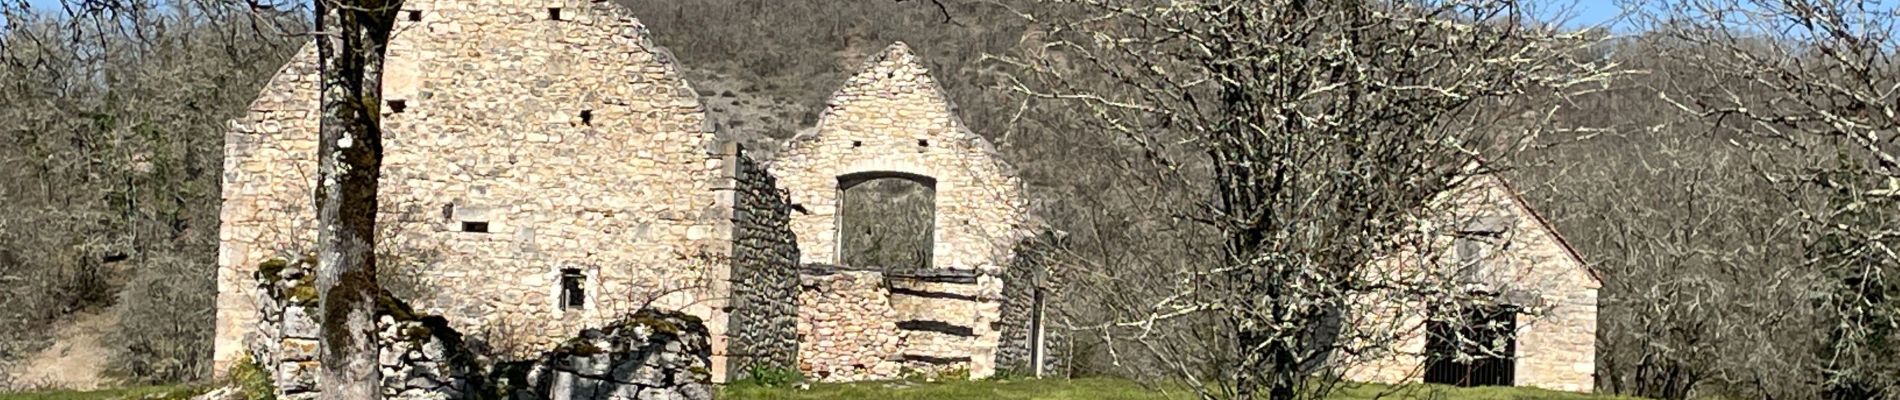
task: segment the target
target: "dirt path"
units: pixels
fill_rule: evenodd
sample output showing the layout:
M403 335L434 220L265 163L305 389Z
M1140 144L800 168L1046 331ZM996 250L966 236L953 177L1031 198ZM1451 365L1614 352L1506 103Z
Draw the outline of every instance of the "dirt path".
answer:
M106 331L116 325L118 314L114 309L78 313L59 324L55 334L54 342L46 348L19 361L13 371L6 371L11 375L16 386L27 387L87 390L103 387L112 382L103 377L103 370L108 360L107 353L100 340Z

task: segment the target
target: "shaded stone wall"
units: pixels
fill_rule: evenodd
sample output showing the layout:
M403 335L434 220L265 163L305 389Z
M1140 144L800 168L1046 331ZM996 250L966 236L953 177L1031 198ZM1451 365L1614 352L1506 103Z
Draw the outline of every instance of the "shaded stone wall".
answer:
M998 278L962 271L947 270L921 271L901 274L809 263L801 270L798 324L800 340L799 368L809 376L822 381L847 381L893 379L912 374L949 374L966 372L972 377L986 377L994 372L998 339L996 330L989 327L1000 315L1002 283Z
M659 296L655 305L705 317L713 336L723 336L729 247L730 201L714 190L728 179L698 98L666 51L654 45L644 27L612 2L573 0L416 0L405 3L390 48L384 112L385 155L378 252L394 256L382 264L421 290L411 303L486 341L523 343L522 350L544 349L588 326L598 326ZM259 319L253 294L255 265L276 254L302 254L316 238L311 203L315 169L317 90L314 50L307 45L265 88L247 116L235 121L226 137L218 282L217 371L225 371L243 348L242 340ZM559 305L562 269L582 271L587 304L571 309ZM478 222L485 232L463 229Z
M729 164L734 178L732 276L728 337L729 371L737 378L753 368L795 369L798 355L797 320L797 301L799 293L798 246L789 224L792 211L785 192L777 187L777 179L736 145L731 145Z
M256 273L260 321L249 342L251 359L271 375L276 385L278 399L315 399L323 390L319 377L319 323L316 318L318 309L313 262L307 261L289 262L280 259L264 262ZM466 350L461 336L440 317L415 314L406 304L384 293L378 310L377 334L383 393L386 398L409 399L452 399L469 398L481 383L481 374L473 355Z
M1446 213L1437 221L1442 229L1452 229L1473 219L1482 219L1499 227L1499 236L1482 250L1483 270L1473 276L1475 287L1498 294L1499 301L1522 308L1517 316L1515 384L1557 390L1587 392L1594 389L1597 295L1601 282L1546 221L1536 214L1506 182L1495 176L1480 176L1452 194ZM1431 313L1425 299L1379 299L1356 319L1363 324L1406 327L1396 334L1394 350L1383 354L1367 354L1355 361L1362 364L1346 372L1349 379L1373 382L1415 382L1422 379L1427 340L1424 323ZM1444 267L1431 261L1416 260L1400 262L1396 274L1427 274L1426 267ZM1450 254L1455 250L1447 239L1437 254Z
M1034 352L1039 334L1043 353L1043 371L1046 376L1057 376L1060 369L1067 364L1067 338L1064 329L1049 327L1050 322L1061 315L1060 305L1067 304L1061 299L1062 287L1055 257L1058 244L1056 235L1049 233L1032 238L1019 244L1014 258L1004 272L1003 302L1000 317L1000 341L997 352L996 368L1022 375L1035 374ZM1037 315L1036 300L1039 293L1042 301L1042 329L1038 332L1035 325Z

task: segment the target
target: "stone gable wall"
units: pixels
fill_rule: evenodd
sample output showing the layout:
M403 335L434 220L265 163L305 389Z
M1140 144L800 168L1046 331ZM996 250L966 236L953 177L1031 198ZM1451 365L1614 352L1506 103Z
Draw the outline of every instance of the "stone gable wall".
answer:
M382 268L404 268L412 286L426 289L411 302L459 327L513 327L514 340L539 348L634 309L658 295L657 306L685 310L706 319L714 337L724 337L725 256L733 242L715 233L730 230L730 199L714 192L728 180L700 102L669 54L652 43L644 27L611 2L567 0L418 0L405 3L391 46L384 107L385 155L379 251L388 255ZM307 45L266 87L247 116L234 122L226 139L215 361L224 372L259 318L253 295L255 265L276 254L300 254L315 238L311 198L315 169L317 89L314 50ZM589 301L582 309L565 310L557 305L561 269L582 269ZM461 232L462 221L487 222L488 233Z
M1517 317L1515 385L1586 393L1594 388L1597 294L1600 286L1586 265L1572 256L1554 231L1544 224L1501 178L1486 175L1473 180L1456 194L1447 224L1458 218L1483 215L1502 217L1504 231L1497 243L1488 247L1484 260L1492 273L1482 278L1484 288L1501 294L1500 299L1524 309ZM1398 344L1390 353L1369 355L1346 374L1351 380L1392 383L1421 381L1425 358L1426 337L1423 328L1427 313L1423 302L1408 300L1397 302L1388 301L1365 314L1361 323L1403 327L1394 337ZM1418 267L1408 263L1400 268L1411 270ZM1448 246L1442 252L1456 251Z
M932 268L999 271L1007 262L1015 242L1023 238L1028 214L1020 179L1014 177L990 143L961 125L952 105L918 58L902 43L897 43L871 59L833 95L820 117L815 132L794 137L770 166L790 193L792 202L810 211L793 217L793 229L800 239L803 263L840 263L837 240L840 175L870 172L896 172L926 176L935 179L935 237L932 253Z

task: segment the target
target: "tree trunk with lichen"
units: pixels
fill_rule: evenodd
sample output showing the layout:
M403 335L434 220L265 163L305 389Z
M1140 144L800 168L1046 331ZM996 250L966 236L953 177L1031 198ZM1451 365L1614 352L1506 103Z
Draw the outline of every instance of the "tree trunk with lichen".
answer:
M381 394L375 331L376 297L381 290L375 279L376 261L374 253L378 184L382 154L380 123L381 81L387 44L401 0L317 0L315 6L320 73L319 177L315 197L319 220L318 269L317 285L321 306L321 399L378 399Z

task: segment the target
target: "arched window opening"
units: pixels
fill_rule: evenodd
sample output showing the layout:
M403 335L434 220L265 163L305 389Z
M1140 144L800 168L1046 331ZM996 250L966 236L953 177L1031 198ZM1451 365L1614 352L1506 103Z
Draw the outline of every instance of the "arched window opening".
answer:
M882 269L888 271L912 271L931 268L935 215L935 179L920 175L888 172L878 172L840 176L839 240L840 262L847 266Z

